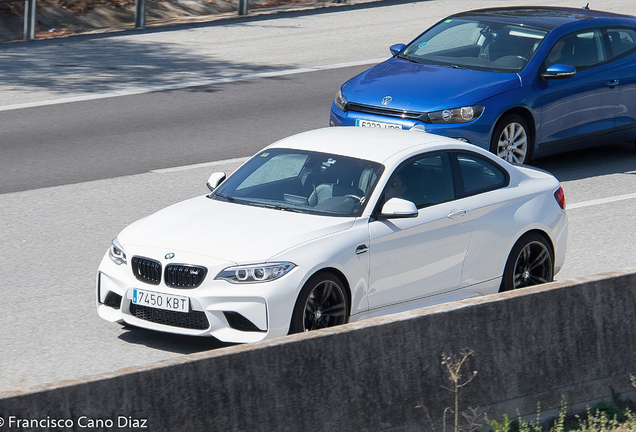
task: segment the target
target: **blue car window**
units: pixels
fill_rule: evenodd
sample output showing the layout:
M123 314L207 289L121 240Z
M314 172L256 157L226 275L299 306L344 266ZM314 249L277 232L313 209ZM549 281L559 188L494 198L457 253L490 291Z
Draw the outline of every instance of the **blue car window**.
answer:
M588 29L577 32L565 36L556 42L547 56L545 62L545 67L549 67L555 64L564 64L579 69L584 69L604 62L608 59L602 34L600 29Z
M613 57L618 57L630 52L636 50L636 30L632 29L618 28L614 29L610 28L607 31Z

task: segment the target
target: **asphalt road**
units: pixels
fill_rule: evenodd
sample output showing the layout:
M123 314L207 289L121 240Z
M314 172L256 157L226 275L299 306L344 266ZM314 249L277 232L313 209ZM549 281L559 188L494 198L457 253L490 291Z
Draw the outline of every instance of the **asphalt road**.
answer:
M221 346L218 342L129 329L98 319L94 304L95 271L112 238L127 224L167 205L206 192L205 182L211 171L232 171L239 162L226 160L247 156L281 136L327 124L329 105L339 84L365 66L337 66L347 62L363 63L387 56L389 44L411 40L419 29L456 10L492 5L519 4L513 1L459 0L452 2L433 1L320 14L311 14L157 32L90 37L0 46L0 256L0 392L104 373ZM570 241L565 265L558 280L636 266L636 147L631 144L579 151L540 160L534 164L552 172L561 180L569 207ZM630 11L633 1L614 0L604 3L605 10ZM571 1L554 1L558 5L581 6ZM252 76L266 73L275 75L266 79ZM189 164L213 163L197 167Z
M0 194L142 173L152 170L252 155L267 144L291 134L328 125L330 104L340 84L367 67L353 67L242 81L177 90L44 106L0 112L0 140L2 146Z

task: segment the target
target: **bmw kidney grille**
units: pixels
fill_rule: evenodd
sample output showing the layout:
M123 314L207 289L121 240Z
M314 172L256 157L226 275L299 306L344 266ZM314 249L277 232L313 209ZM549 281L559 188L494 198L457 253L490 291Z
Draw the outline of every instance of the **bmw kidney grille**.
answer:
M187 265L169 264L171 265L166 266L165 273L165 281L166 285L176 288L185 288L185 289L198 287L203 281L207 273L206 267Z

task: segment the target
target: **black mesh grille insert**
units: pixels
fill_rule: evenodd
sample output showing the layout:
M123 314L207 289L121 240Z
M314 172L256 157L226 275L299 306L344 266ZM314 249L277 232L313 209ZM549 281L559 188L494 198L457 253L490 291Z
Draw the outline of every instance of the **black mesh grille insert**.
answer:
M227 312L223 312L231 328L242 331L263 332L266 330L261 330L252 322L242 315L236 312L229 312L225 311Z
M111 291L106 296L104 300L104 305L117 309L120 309L121 302L122 298L123 297Z
M188 313L172 311L157 309L130 303L130 311L131 315L143 320L165 325L176 327L200 330L204 330L209 328L209 323L204 312L192 310Z
M428 117L425 113L395 109L383 108L359 104L350 102L346 105L347 110L355 111L364 113L408 119L420 120L421 121L428 122Z
M197 288L203 281L207 273L207 269L205 267L186 265L169 264L171 265L166 266L164 279L167 286L178 288Z
M159 285L161 278L161 274L162 266L160 262L147 258L135 256L131 259L132 270L136 278L140 281L155 285Z

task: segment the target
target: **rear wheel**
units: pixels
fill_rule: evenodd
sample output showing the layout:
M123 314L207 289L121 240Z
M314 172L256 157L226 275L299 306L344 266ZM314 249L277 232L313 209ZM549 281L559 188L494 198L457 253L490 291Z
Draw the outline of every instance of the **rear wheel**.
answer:
M519 115L514 114L504 117L497 125L491 139L491 144L490 151L508 162L522 164L529 162L532 154L533 144L526 121Z
M348 301L342 281L332 273L322 272L311 277L303 287L294 308L289 333L297 333L331 327L347 323L349 316L349 310Z
M554 259L552 250L544 238L544 237L537 233L528 233L520 238L512 249L506 264L500 289L500 292L527 287L544 283L552 282L554 273Z

